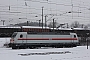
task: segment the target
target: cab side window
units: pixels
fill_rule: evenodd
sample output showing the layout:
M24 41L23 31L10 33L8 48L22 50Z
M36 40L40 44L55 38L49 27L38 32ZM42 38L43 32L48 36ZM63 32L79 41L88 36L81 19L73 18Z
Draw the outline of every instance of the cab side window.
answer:
M23 35L21 33L20 38L23 38Z
M74 35L74 38L76 38L76 35Z

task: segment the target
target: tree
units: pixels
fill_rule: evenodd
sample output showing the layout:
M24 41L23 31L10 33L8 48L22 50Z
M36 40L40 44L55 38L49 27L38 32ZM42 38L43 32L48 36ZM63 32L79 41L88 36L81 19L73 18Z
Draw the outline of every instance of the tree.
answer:
M88 26L85 26L84 28L85 30L88 29Z
M53 22L50 22L48 25L48 27L53 28ZM54 28L56 28L58 24L55 20L54 24Z
M80 27L80 25L78 21L76 21L72 23L71 26L72 28L76 28Z

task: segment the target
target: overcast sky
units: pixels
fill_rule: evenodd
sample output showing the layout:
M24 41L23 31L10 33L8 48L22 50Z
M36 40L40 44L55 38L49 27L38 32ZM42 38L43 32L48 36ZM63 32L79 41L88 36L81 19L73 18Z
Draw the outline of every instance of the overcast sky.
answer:
M90 22L90 0L0 0L0 20L5 20L5 25L9 24L13 24L23 22L29 21L36 22L36 20L38 20L42 19L41 14L42 16L42 7L45 7L43 8L44 12L44 16L47 15L47 17L48 15L47 20L49 19L51 20L46 22L49 22L53 20L51 19L55 18L56 21L61 24L62 23L68 23L70 24L75 21L79 21L79 23L84 24L89 24ZM67 13L65 12L70 12L68 11L73 11L73 13ZM2 22L0 22L0 25L2 25ZM43 18L44 20L46 19L44 18ZM54 15L53 17L51 16ZM34 17L37 16L39 17ZM23 19L18 19L21 18ZM53 15L50 15L51 14Z

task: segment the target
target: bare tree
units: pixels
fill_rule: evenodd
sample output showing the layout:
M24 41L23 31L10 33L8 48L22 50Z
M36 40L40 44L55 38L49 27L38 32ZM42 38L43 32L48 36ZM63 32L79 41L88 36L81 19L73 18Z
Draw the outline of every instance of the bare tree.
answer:
M85 31L87 28L88 30L88 26L84 26Z
M53 22L50 22L48 25L48 27L53 28ZM55 20L54 24L54 28L56 28L58 24Z
M76 21L72 23L71 26L71 27L76 28L80 27L80 25L78 21Z

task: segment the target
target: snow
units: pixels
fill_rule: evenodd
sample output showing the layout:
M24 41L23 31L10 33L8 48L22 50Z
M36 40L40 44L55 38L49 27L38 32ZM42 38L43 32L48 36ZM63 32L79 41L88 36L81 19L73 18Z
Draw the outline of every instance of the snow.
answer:
M36 26L22 26L22 28L42 28L42 27ZM49 27L44 27L44 25L43 28L48 28L49 30Z
M8 44L10 42L10 38L0 38L0 47L3 47L5 45L3 44Z
M0 52L0 60L89 60L90 58L90 45L88 50L87 47L88 46L79 46L71 48L47 48L33 49L18 49L14 50L10 48L6 48L2 46L4 43L8 42L9 43L10 42L10 38L0 38L0 47L1 45ZM47 53L48 52L64 52L61 54L51 54L41 55L37 54L33 55L29 55L27 54L35 53ZM19 54L26 54L25 56L23 55L23 56ZM69 53L63 53L65 52L71 52Z
M85 28L73 28L73 30L85 30Z
M73 30L70 28L57 28L60 30Z

